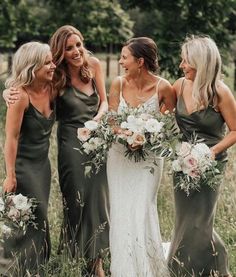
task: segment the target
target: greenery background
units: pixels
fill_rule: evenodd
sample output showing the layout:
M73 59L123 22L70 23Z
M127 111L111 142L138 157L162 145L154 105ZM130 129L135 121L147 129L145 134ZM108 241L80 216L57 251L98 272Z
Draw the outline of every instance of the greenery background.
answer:
M107 57L110 57L109 70L106 80L107 88L111 79L120 72L117 61L122 42L133 36L150 36L156 41L159 48L159 57L162 75L168 78L172 81L180 75L178 68L180 43L188 33L206 33L216 40L222 54L224 66L225 81L234 92L235 86L235 71L236 49L235 37L236 29L236 0L147 0L143 1L139 0L64 0L62 4L55 0L1 0L0 7L0 87L2 91L4 79L9 68L12 54L18 46L27 41L38 40L47 42L52 33L60 26L66 24L71 24L80 29L84 35L87 48L95 53L95 55L101 59L105 74L107 70ZM217 231L225 242L229 253L229 262L232 275L236 277L236 164L234 160L236 153L236 145L229 150L229 159L224 181L218 203L215 226ZM55 126L51 138L50 157L52 164L52 185L49 208L49 218L52 237L53 252L48 266L45 270L48 276L68 277L81 276L81 265L74 261L68 261L67 256L58 256L56 252L62 214L61 199L58 181L56 156L57 152ZM172 182L168 166L166 165L158 198L158 208L162 235L164 241L170 241L174 218ZM0 134L0 181L4 179L4 168L3 153L4 133L3 130ZM0 129L4 130L5 103L0 98Z

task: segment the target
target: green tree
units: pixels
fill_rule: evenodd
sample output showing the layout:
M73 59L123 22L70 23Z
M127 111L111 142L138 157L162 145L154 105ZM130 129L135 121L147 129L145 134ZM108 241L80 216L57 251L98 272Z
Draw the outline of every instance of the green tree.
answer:
M140 13L143 13L144 23L144 28L148 24L144 21L148 21L151 17L152 27L152 33L148 35L156 39L156 41L160 50L160 60L161 68L166 70L173 76L178 75L179 71L178 69L180 45L187 33L188 34L206 34L211 36L217 43L225 57L230 45L234 39L236 16L236 1L234 0L179 0L171 0L167 1L163 0L148 0L144 1L138 0L119 0L124 9L138 7ZM144 29L143 32L145 34L147 29ZM141 31L139 27L139 36ZM134 26L135 31L136 26Z
M32 40L36 40L47 41L49 36L47 28L45 28L44 19L45 18L49 17L47 9L43 6L43 2L40 0L2 0L0 7L0 46L2 50L13 50L17 47L24 42Z
M66 0L59 4L58 0L51 0L46 2L50 11L51 18L47 21L53 33L59 26L66 24L70 24L78 28L82 33L85 38L86 42L95 47L105 47L114 44L120 44L120 43L133 35L132 31L133 23L130 19L129 14L122 9L118 1L114 0L113 1L105 0L98 0L76 1ZM51 25L52 17L54 22Z
M117 0L112 1L106 0L89 0L85 1L69 0L60 1L56 0L1 0L0 9L0 47L5 50L8 49L12 50L24 42L32 40L38 40L47 42L52 33L59 27L66 24L70 24L80 29L84 36L87 43L93 46L93 48L100 47L104 48L111 45L121 44L120 43L133 35L132 31L133 23L130 19L129 14L123 10Z
M14 44L17 39L17 8L19 1L9 0L3 0L1 1L0 10L0 48L3 50L14 47Z

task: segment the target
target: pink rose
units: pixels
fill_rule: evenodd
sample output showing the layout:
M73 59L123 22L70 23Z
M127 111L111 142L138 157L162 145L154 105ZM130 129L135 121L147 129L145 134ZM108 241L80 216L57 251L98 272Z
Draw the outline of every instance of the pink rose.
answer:
M77 136L80 141L84 142L86 141L90 138L91 132L89 129L85 128L78 128L77 132Z

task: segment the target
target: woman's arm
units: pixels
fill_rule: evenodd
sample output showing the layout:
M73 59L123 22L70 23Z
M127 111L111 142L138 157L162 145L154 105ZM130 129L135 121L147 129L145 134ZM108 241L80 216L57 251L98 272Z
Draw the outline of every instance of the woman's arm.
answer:
M95 115L94 120L99 120L106 111L107 113L108 108L108 104L107 99L105 85L104 77L102 69L100 62L97 58L93 57L90 57L90 63L93 69L94 73L94 77L96 84L97 89L100 99L100 104L99 109L96 116Z
M160 82L159 93L159 102L161 107L163 103L164 104L164 108L161 108L161 112L164 112L165 110L169 110L171 113L175 107L176 103L176 95L175 91L171 85L167 80L163 79L161 83Z
M228 87L222 82L220 82L220 84L218 88L218 108L224 119L229 130L229 131L226 135L221 141L211 148L213 155L214 156L225 150L231 146L235 143L236 143L236 102L232 93Z
M20 93L19 101L17 101L13 104L7 109L5 129L6 136L5 141L4 152L6 171L6 177L3 184L3 190L6 192L11 192L16 190L17 182L16 183L15 165L18 146L18 143L21 126L24 113L25 110L28 105L28 98L25 92Z
M119 105L120 99L120 77L116 77L112 82L110 87L109 96L109 102L108 100L109 106L109 110L117 111Z

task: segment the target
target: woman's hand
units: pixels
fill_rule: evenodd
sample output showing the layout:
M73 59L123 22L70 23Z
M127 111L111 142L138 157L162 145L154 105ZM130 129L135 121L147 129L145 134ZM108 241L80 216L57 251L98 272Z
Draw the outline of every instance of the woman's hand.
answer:
M14 104L15 102L15 101L19 100L19 96L20 92L17 88L13 87L8 88L10 89L5 89L3 92L3 97L6 103L7 107L11 106L10 105L10 104Z
M99 122L102 117L104 114L105 113L100 113L102 114L97 114L92 120Z
M14 192L16 191L17 184L16 177L9 177L7 176L4 181L3 184L3 190L5 193Z

